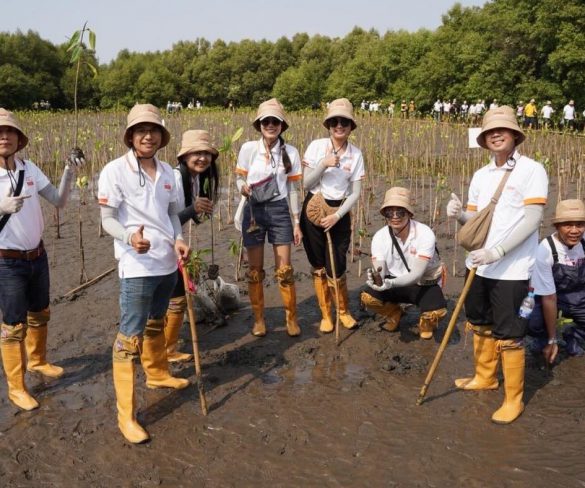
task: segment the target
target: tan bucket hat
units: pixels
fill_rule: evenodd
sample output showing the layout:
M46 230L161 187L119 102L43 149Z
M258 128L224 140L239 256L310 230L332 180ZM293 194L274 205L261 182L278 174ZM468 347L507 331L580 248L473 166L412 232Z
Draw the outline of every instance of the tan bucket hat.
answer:
M19 139L17 152L25 147L28 143L28 137L24 133L19 124L14 113L7 110L3 108L0 108L0 126L6 126L11 127L17 130L19 134Z
M585 222L585 205L581 199L569 199L567 200L563 200L558 203L555 210L555 214L552 220L553 224L568 222Z
M261 103L258 108L256 117L253 122L254 128L258 131L260 131L260 122L265 118L270 117L274 117L278 119L282 122L282 128L281 133L287 130L289 126L283 106L275 97L271 99Z
M493 129L500 128L510 129L516 133L516 146L520 145L525 139L525 135L517 123L516 112L511 106L501 106L487 111L484 117L481 131L476 139L478 144L483 148L487 149L485 141L485 133Z
M384 201L380 208L380 212L382 215L385 208L393 206L405 208L411 215L414 215L414 211L411 202L411 193L408 189L401 187L393 187L386 191Z
M350 101L346 98L341 98L331 101L328 107L326 116L323 122L325 128L329 129L327 123L328 119L335 117L342 117L351 120L351 127L352 131L356 129L357 125L353 113L353 106Z
M210 141L210 134L205 130L186 130L182 136L181 147L177 156L177 158L193 152L204 151L211 153L214 161L217 158L219 154L218 150L214 147Z
M164 148L169 142L171 137L169 132L165 127L160 111L157 107L151 104L136 104L130 111L127 117L127 124L123 139L125 145L130 148L132 147L132 143L130 135L130 129L136 125L143 123L151 123L159 126L162 131L162 140L160 148Z

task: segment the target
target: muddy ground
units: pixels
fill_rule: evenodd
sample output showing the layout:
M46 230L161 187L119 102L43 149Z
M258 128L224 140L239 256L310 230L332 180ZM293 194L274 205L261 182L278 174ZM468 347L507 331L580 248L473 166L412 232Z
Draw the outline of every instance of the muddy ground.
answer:
M140 420L153 437L150 443L137 446L127 444L117 428L111 369L111 346L118 328L118 281L116 272L68 299L59 298L79 283L76 200L62 216L62 238L57 240L52 213L47 213L45 239L52 268L52 314L49 343L49 357L67 371L63 378L46 384L41 377L27 375L27 382L42 407L30 413L18 411L7 399L5 377L0 382L0 486L17 487L121 486L125 487L178 486L217 487L264 486L505 487L585 487L583 450L585 435L585 358L569 358L563 353L553 369L544 368L538 356L527 355L526 410L519 420L508 426L493 425L488 419L502 401L503 391L460 392L453 389L453 379L472 372L472 341L462 333L462 316L422 407L414 404L448 321L444 320L434 340L420 341L416 332L417 310L410 307L397 334L379 330L380 319L359 311L358 296L364 277L358 277L358 262L349 266L350 303L361 324L355 332L342 331L343 343L336 347L333 335L321 336L317 330L320 317L303 249L292 253L297 276L298 310L303 333L299 339L288 338L271 260L267 260L266 303L269 334L260 340L248 334L252 319L243 281L239 282L244 307L230 317L227 326L215 329L202 323L198 326L209 415L202 416L195 385L179 392L146 389L142 369L138 367L137 394ZM110 237L97 238L97 205L83 207L85 248L88 276L93 277L115 265ZM216 234L218 263L223 277L233 282L234 260L228 252L229 242L238 236L231 227ZM438 226L439 246L451 269L453 241L446 223ZM463 283L460 263L446 289L451 310ZM196 247L209 246L208 223L199 228ZM174 367L177 375L194 380L192 364ZM371 234L383 223L372 213ZM187 326L182 333L185 349L190 344Z

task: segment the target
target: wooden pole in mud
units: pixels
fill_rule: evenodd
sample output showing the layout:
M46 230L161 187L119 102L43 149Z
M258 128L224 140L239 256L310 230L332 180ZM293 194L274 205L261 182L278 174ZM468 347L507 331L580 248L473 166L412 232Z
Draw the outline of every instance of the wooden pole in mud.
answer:
M421 405L424 399L425 395L444 352L456 323L458 317L473 280L477 269L474 266L470 271L466 280L462 291L452 315L439 349L436 354L420 392L416 404Z
M334 285L336 305L336 318L335 329L336 345L339 346L340 340L340 329L339 325L340 321L340 313L339 308L340 304L339 295L339 285L336 272L332 241L329 231L325 231L328 247L329 255L330 259Z
M191 293L189 291L189 278L186 266L182 266L182 274L185 291L192 340L194 356L196 378L202 412L206 416L208 412L207 403L204 390L201 372L199 348L198 347L198 340L196 328L196 322Z

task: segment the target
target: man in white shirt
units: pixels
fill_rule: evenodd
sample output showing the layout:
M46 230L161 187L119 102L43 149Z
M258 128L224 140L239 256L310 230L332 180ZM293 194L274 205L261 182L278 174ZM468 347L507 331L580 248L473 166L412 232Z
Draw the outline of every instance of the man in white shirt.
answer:
M73 149L67 161L58 191L50 182L43 172L32 161L17 159L16 154L28 144L28 139L13 113L0 107L0 307L3 316L0 328L0 346L4 370L7 378L9 399L21 409L30 410L37 408L39 404L29 393L24 382L25 366L28 371L39 373L48 378L60 378L64 369L46 361L48 324L50 318L49 299L49 270L47 254L42 241L44 222L39 195L57 208L65 207L76 168L86 162L80 149Z
M548 363L552 363L557 355L558 347L556 333L558 314L562 313L562 318L572 319L573 325L566 327L562 333L569 355L582 356L585 352L581 344L585 339L585 241L583 237L585 230L585 206L582 200L572 199L558 202L552 222L556 230L553 234L542 240L537 250L534 270L530 280L536 296L535 307L529 322L529 334L537 338L537 343Z
M551 128L551 118L553 113L555 112L552 106L552 102L550 100L546 102L546 103L541 110L541 115L543 120L543 124L544 128Z
M563 111L564 127L574 131L575 125L575 113L574 100L570 100L567 105L564 106Z
M393 187L387 191L380 212L386 219L387 225L377 231L372 240L371 251L373 270L368 270L367 288L361 293L361 301L366 307L383 316L386 320L383 328L391 332L397 331L402 311L400 303L412 303L419 307L422 311L419 321L419 331L421 339L431 339L440 319L447 315L446 304L440 285L443 277L443 267L435 247L436 240L433 231L427 226L413 219L414 210L411 204L410 190L400 187ZM379 273L382 282L377 284L374 280L374 272Z
M505 394L504 403L492 416L492 421L501 424L512 423L524 410L523 400L525 359L524 340L528 320L518 317L518 310L528 291L528 283L538 242L538 231L548 192L548 179L543 165L517 152L517 147L526 139L517 122L515 110L507 105L486 112L477 143L492 153L490 163L476 171L470 184L467 211L463 212L461 203L454 193L447 207L447 216L456 219L463 225L477 213L487 207L503 179L507 178L501 195L495 207L484 247L471 251L466 260L466 268L476 267L477 271L465 301L467 320L466 328L474 332L475 377L455 380L456 387L466 390L498 389L497 370L498 360L501 355Z
M118 412L118 427L130 443L140 443L149 439L149 435L136 420L134 396L134 358L140 357L146 377L147 387L181 389L188 386L189 380L170 376L164 332L164 318L177 278L177 257L185 261L190 250L184 242L178 213L177 194L174 174L171 166L155 157L157 151L168 144L171 135L164 126L159 109L147 103L133 106L129 114L123 140L129 151L123 156L107 164L100 174L98 195L104 230L114 237L115 256L119 261L121 315L119 329L113 348L113 373Z

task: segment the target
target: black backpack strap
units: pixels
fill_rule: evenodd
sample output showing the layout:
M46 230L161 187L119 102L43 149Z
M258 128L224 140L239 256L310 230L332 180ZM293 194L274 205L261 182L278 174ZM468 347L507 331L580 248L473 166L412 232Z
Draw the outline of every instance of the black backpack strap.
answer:
M558 253L552 237L553 236L548 236L546 239L550 246L553 258L553 264L559 263L558 262ZM584 250L585 248L585 243L584 245Z
M581 241L582 246L585 253L585 239L582 238Z
M24 173L25 173L24 169L19 171L18 179L16 188L13 194L13 196L19 196L22 190L24 182ZM0 220L0 233L6 225L9 219L12 214L4 214Z
M388 228L394 247L396 247L401 258L408 272L410 272L410 269L408 265L402 250L390 226L388 226Z

